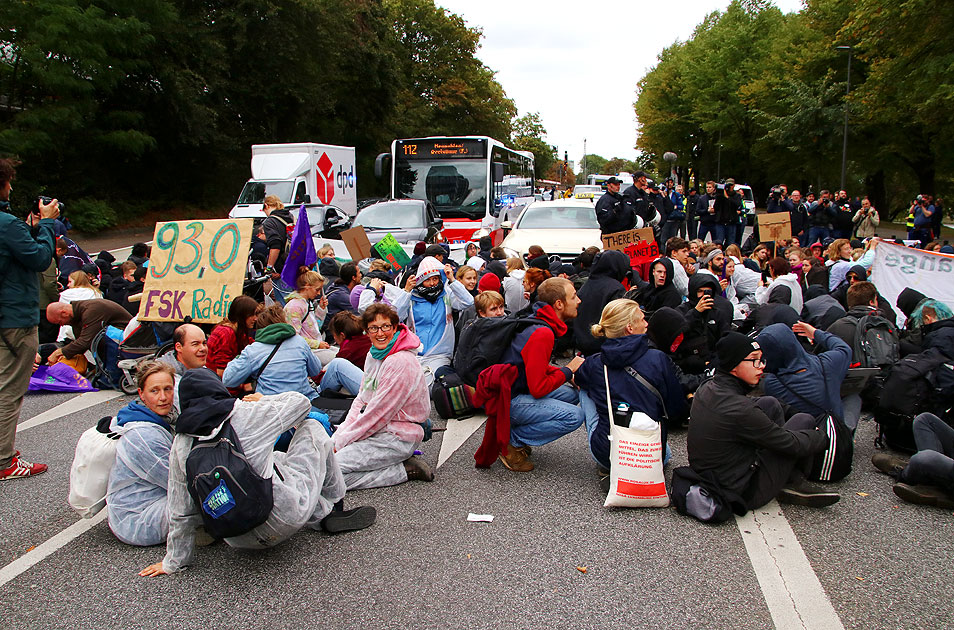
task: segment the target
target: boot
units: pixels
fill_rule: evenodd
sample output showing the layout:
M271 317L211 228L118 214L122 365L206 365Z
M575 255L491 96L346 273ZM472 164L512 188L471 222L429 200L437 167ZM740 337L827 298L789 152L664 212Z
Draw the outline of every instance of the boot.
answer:
M900 474L907 465L908 460L887 453L875 452L871 459L872 464L880 471L885 474L890 476L896 480L900 480Z
M932 506L947 509L954 509L954 497L935 486L923 485L911 485L903 483L898 483L893 486L894 493L905 501L916 504Z
M498 455L499 460L510 470L517 472L528 472L534 470L534 465L527 452L524 448L516 447L509 443L506 449L506 456L503 451Z
M430 482L434 480L434 473L430 466L422 459L415 455L403 462L409 480L417 480Z
M837 493L828 491L802 478L798 480L791 482L782 489L777 497L778 502L811 507L823 507L831 505L839 501L841 496Z

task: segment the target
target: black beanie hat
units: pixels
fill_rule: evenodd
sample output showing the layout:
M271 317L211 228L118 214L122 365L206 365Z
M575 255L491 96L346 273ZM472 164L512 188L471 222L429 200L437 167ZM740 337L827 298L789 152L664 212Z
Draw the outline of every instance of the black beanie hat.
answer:
M547 256L539 256L530 261L529 266L532 268L536 268L547 271L549 270L549 261Z
M746 356L752 352L760 349L759 344L754 340L738 332L728 332L716 345L716 352L718 359L718 369L727 373L734 369Z

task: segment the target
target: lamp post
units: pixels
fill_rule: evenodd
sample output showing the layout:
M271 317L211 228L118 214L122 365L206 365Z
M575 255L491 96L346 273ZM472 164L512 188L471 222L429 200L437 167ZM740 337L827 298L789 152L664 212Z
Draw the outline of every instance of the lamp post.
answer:
M848 51L847 66L846 97L845 101L843 141L843 151L841 167L841 179L840 190L846 190L847 145L848 123L849 118L848 99L850 91L850 77L852 53L852 46L837 46L838 50Z
M665 152L663 156L664 161L669 162L670 170L670 177L674 179L676 178L675 172L674 165L678 158L677 154L670 152Z

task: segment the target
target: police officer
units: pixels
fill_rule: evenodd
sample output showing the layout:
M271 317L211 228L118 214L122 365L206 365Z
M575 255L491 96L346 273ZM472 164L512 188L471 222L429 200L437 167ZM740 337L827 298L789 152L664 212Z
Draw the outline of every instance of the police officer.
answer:
M625 231L633 229L636 222L632 207L626 201L620 193L621 180L611 176L606 182L606 191L597 202L595 210L602 234L607 234Z

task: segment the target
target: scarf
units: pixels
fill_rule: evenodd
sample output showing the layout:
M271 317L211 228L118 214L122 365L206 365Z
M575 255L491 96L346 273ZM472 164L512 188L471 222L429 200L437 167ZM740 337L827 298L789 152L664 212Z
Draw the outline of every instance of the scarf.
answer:
M443 283L439 283L430 287L426 287L418 285L413 290L413 294L418 297L425 299L430 302L434 302L439 298L440 298L444 291L444 287Z
M402 331L399 330L393 335L391 340L385 348L381 349L376 348L373 343L369 351L372 357L378 360L382 360L388 356L396 343Z

